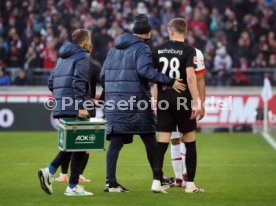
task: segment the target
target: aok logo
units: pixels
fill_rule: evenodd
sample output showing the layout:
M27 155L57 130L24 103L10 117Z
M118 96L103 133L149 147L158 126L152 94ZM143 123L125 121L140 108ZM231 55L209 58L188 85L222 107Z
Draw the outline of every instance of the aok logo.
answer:
M93 134L89 135L78 135L75 141L76 143L81 144L79 143L84 144L93 144L96 139L96 136Z
M60 132L60 137L59 142L62 146L64 142L64 137L63 132Z

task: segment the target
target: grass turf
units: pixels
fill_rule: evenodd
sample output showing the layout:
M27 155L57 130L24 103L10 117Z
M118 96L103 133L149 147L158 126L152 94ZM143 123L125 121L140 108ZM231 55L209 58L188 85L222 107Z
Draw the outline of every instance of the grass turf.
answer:
M275 142L276 140L276 132L274 130L273 132L269 132L270 136L274 139Z
M257 134L244 134L240 133L226 134L213 133L205 134L199 134L197 142L198 148L198 159L197 184L203 187L206 192L202 194L185 194L182 188L173 188L168 190L169 194L154 194L150 192L152 176L146 157L144 146L139 138L135 138L134 143L123 148L119 158L117 175L121 183L132 191L128 193L104 193L105 177L105 152L96 152L91 155L85 175L93 181L85 184L85 188L95 194L91 197L65 197L63 193L67 184L54 183L54 194L50 196L44 193L40 188L36 170L47 165L57 152L57 135L53 132L0 132L0 169L1 173L0 184L0 205L44 206L81 205L110 205L114 206L135 205L183 205L187 206L208 205L227 205L231 206L248 205L252 206L259 205L276 205L276 152ZM170 159L170 153L168 149L165 161L164 170L168 177L173 175Z

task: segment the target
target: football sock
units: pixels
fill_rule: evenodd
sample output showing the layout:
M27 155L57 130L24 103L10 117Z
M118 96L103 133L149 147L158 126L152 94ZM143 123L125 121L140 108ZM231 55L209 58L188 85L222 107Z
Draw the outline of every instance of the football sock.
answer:
M187 172L186 165L186 148L184 143L181 143L180 145L180 149L182 160L183 169L183 173L186 173Z
M51 175L54 175L55 174L57 169L51 165L49 165L48 168Z
M175 176L175 178L182 179L182 160L180 150L180 144L175 145L171 144L171 156L172 164Z
M168 147L169 143L166 143L158 142L156 146L155 158L153 170L153 178L156 180L161 180L162 178L163 173L162 170L163 166L164 156Z
M72 189L78 185L76 184L69 184L70 189Z
M186 149L186 160L187 174L188 182L194 182L194 179L196 171L197 157L196 147L196 143L195 141L193 142L187 142L185 143Z

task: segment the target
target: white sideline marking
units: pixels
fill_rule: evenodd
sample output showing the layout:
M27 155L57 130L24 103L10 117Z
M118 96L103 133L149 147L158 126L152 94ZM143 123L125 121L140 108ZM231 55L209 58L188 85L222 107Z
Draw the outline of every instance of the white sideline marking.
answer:
M264 132L263 131L262 136L276 151L276 141L272 138L270 134L266 132Z

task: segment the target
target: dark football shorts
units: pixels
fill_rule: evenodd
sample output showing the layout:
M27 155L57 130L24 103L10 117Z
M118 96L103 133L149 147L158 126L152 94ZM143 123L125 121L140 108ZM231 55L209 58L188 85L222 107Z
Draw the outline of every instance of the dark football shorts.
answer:
M191 105L190 103L187 103L187 108L181 107L177 108L176 101L175 99L170 99L169 102L169 108L165 110L158 108L157 111L157 131L160 132L170 132L177 131L177 127L180 133L187 133L196 130L197 124L195 119L191 120L191 116L192 112Z

